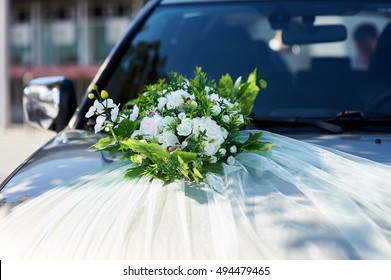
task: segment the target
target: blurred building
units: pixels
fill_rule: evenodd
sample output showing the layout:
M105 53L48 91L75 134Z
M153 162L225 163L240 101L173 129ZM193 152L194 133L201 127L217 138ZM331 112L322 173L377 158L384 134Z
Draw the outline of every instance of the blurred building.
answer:
M10 92L11 114L10 119L11 123L19 123L23 122L22 103L22 93L24 84L34 77L52 75L65 75L74 81L79 99L101 64L136 14L148 0L15 0L9 0L9 13L10 26L9 35L11 79Z

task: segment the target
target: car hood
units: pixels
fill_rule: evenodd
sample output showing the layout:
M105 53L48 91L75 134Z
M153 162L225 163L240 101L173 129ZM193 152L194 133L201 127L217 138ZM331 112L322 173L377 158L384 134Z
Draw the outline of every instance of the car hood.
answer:
M36 196L58 185L75 178L92 170L95 170L113 162L112 158L101 152L97 152L88 148L99 139L99 136L85 131L75 130L73 131L65 131L60 133L37 151L20 166L2 183L0 197L0 203L19 203L27 198Z
M54 187L63 183L74 179L93 170L99 169L113 163L116 160L104 153L94 151L88 148L97 141L100 137L89 132L78 130L66 131L59 134L40 149L28 159L1 184L0 204L10 204L19 203L30 197L34 197ZM391 135L372 135L326 135L322 136L306 135L289 135L290 137L307 142L328 147L352 154L385 164L391 165Z

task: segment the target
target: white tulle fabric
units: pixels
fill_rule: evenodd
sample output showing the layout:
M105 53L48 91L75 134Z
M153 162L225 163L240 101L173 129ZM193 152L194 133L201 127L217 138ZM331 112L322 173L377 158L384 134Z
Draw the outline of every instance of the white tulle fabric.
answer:
M265 132L264 140L276 142L276 146L268 154L246 153L237 156L234 166L224 165L224 176L209 175L207 179L214 189L199 185L190 185L181 180L168 184L145 177L132 180L122 179L127 165L118 165L83 176L65 185L59 186L8 211L0 214L0 258L79 259L391 259L391 167L383 165L274 134Z

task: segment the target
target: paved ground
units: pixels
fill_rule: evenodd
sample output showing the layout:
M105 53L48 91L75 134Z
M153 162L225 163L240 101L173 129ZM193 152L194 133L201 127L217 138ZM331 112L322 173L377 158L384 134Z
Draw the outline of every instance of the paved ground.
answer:
M45 131L32 128L26 125L27 126L15 126L2 130L0 128L0 182L20 164L30 155L38 148L45 143L54 136L56 136L54 132Z

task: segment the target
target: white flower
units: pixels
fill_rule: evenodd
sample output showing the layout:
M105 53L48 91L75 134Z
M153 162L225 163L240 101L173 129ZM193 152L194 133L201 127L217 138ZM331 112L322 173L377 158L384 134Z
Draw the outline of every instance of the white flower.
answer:
M222 120L224 123L228 123L230 121L230 117L228 115L224 115L222 118Z
M221 129L222 135L225 140L228 136L229 134L229 133L224 127L219 128Z
M162 120L159 128L161 131L169 129L169 126L172 126L174 124L175 120L175 118L171 116L165 116Z
M186 118L182 119L181 123L177 128L178 135L185 136L187 136L191 134L193 126L193 123L191 119L189 118Z
M221 156L225 156L226 154L226 149L222 148L220 150L219 148L219 153Z
M234 154L235 153L237 152L237 147L234 145L230 147L229 151Z
M217 161L217 157L216 156L212 156L211 159L211 163L216 163Z
M113 107L117 105L113 102L113 100L111 99L106 99L103 101L103 105L107 108L115 108Z
M178 118L181 120L184 120L182 119L186 118L186 114L183 112L182 112L178 114Z
M207 139L208 141L213 143L216 147L218 147L223 143L225 139L224 140L223 134L219 125L217 125L217 123L209 117L206 117L204 125L205 125L204 129L206 132Z
M104 108L102 104L97 100L95 100L93 106L90 107L89 110L85 116L87 118L88 118L92 117L95 113L100 114L104 112Z
M205 88L206 93L210 93L208 92L212 90L212 88L208 86L207 86Z
M159 132L159 127L163 119L160 115L156 113L153 117L144 117L141 122L140 125L140 129L139 129L141 134L144 134L148 136L156 136Z
M204 147L204 151L205 155L209 156L213 156L215 155L217 151L216 146L211 143L205 141L204 143L203 141Z
M243 115L240 114L237 119L236 122L239 126L240 125L244 123L244 120Z
M114 122L115 122L118 116L119 110L119 106L115 105L113 109L112 109L110 113L111 113L111 121Z
M232 156L231 156L227 158L227 162L229 165L233 165L235 162L235 158Z
M106 121L106 117L104 116L98 116L96 119L96 123L94 127L95 133L97 133L101 131L103 128L104 130L104 125Z
M133 108L133 110L130 116L129 115L129 120L131 120L133 122L138 118L139 110L138 106L136 104Z
M221 113L221 109L220 106L216 105L214 105L211 110L212 110L212 115L215 116L219 115Z
M171 146L175 146L179 141L176 135L173 133L169 131L164 131L163 133L158 135L158 140L162 145L162 147L166 148Z
M226 99L223 99L223 103L230 109L234 108L233 107L233 104Z
M187 141L183 141L181 145L182 150L183 149L187 147L188 143Z
M200 133L201 132L205 132L207 142L211 143L212 144L218 149L225 140L226 136L225 138L224 136L220 126L213 120L209 117L206 118L204 117L200 118L194 118L193 121L193 133L197 138Z
M164 97L160 97L158 100L158 109L160 110L166 105L168 100L166 100L168 99Z
M167 97L167 103L166 105L168 110L174 109L182 105L183 105L185 99L189 97L190 99L190 94L183 90L176 90L178 91L171 92Z
M221 99L219 95L214 93L208 96L208 98L212 101L219 101Z

